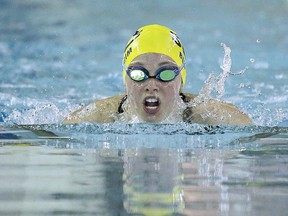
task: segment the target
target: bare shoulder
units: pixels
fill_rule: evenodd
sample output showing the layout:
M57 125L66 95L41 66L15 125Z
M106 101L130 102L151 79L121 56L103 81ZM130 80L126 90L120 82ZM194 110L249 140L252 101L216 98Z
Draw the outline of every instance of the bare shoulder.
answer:
M107 123L116 121L117 119L118 108L124 95L120 93L120 95L115 96L100 100L94 102L80 109L75 111L69 115L69 116L64 119L64 123L71 123L90 122Z
M232 104L223 102L221 101L212 99L204 101L196 101L197 95L189 94L184 93L186 98L186 94L190 99L187 109L184 111L183 116L184 121L189 122L193 122L202 124L223 125L237 125L241 126L248 125L253 125L253 123L249 116L242 111L236 106Z
M184 96L183 100L184 98L184 102L190 102L194 100L198 95L190 93L183 93L182 95Z

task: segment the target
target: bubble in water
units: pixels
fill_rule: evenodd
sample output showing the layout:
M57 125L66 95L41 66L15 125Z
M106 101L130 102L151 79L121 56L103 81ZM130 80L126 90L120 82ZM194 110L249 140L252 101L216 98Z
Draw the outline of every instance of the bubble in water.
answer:
M255 59L254 58L250 58L250 62L253 63L255 62Z

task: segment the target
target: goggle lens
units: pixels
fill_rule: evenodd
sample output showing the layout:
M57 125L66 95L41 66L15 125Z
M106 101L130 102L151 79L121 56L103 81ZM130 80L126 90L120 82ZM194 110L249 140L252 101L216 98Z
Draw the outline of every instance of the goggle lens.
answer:
M173 80L176 76L174 71L172 70L164 70L160 72L158 76L159 76L161 81L169 81Z
M130 70L129 73L129 77L133 80L138 82L141 81L145 80L146 75L142 70L138 69L133 69L135 70Z
M174 66L164 66L160 68L156 71L156 76L150 76L148 70L141 66L130 66L132 67L128 67L128 68L126 71L129 77L133 80L137 82L140 82L145 80L149 78L155 78L163 82L168 82L174 80L180 72L182 68L180 70L178 67Z

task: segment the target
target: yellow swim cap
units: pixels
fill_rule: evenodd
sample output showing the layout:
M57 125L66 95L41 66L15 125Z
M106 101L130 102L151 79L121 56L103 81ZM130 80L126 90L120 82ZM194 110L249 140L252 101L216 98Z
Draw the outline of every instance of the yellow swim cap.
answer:
M164 26L153 24L154 25L149 25L139 28L128 42L124 51L123 62L123 66L124 64L127 68L131 62L138 56L142 54L149 53L157 53L166 55L172 58L176 63L180 67L185 61L185 54L183 46L178 37L176 33L172 30ZM184 86L186 79L186 69L184 66L181 71L182 83ZM123 77L125 83L126 72L123 68Z

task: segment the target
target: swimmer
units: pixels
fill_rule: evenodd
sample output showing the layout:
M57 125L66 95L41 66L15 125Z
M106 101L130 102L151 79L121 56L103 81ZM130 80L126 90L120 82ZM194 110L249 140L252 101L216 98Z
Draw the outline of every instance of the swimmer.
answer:
M124 94L122 94L101 100L96 101L74 112L64 119L65 123L95 122L102 123L108 123L117 121L130 123L147 122L172 123L183 122L216 125L253 125L251 119L237 107L231 104L225 103L215 99L204 99L194 94L183 92L186 79L185 52L183 46L176 33L172 30L164 26L154 24L145 26L137 30L136 32L128 42L124 51L123 64Z

